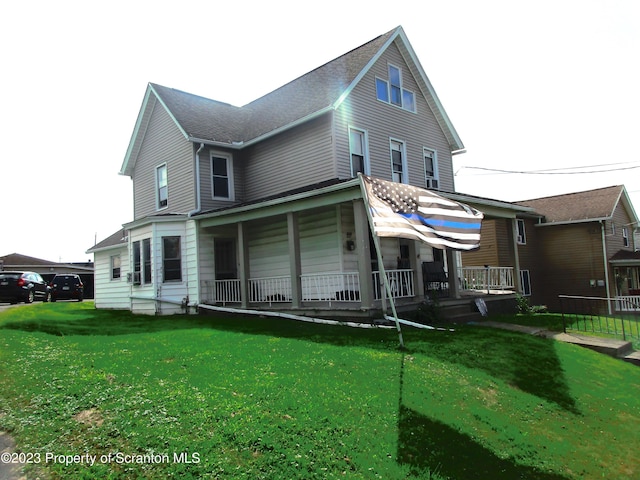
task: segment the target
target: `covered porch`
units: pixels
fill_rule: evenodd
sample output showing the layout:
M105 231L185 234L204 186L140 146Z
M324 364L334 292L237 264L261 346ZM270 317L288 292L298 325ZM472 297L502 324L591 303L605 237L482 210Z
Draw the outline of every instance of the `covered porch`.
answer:
M384 282L372 242L365 205L358 181L349 181L293 195L198 216L198 267L199 303L233 308L277 310L338 316L375 316L387 305L384 293ZM421 302L436 300L442 305L480 296L510 294L518 290L517 262L512 266L462 266L460 253L449 249L440 250L416 241L400 238L382 238L380 243L385 272L396 306L402 310L415 309ZM485 212L486 203L475 207Z

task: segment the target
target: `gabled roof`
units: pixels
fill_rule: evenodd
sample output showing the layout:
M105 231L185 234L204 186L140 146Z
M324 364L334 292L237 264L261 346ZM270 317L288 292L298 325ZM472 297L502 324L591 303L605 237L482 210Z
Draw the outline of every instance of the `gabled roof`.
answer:
M97 251L120 247L127 245L127 233L125 229L120 229L108 237L101 241L86 251L86 253L93 253Z
M5 268L12 265L17 266L23 266L27 265L32 266L42 266L54 264L57 262L54 262L34 257L32 257L16 253L11 254L0 257L4 264Z
M622 199L633 221L638 221L624 186L619 185L590 190L515 202L516 204L531 207L545 218L545 224L553 224L576 223L611 219L618 204Z
M401 27L398 27L290 82L268 94L242 107L236 107L228 104L152 83L148 87L120 173L131 175L152 110L158 103L167 111L187 141L225 146L231 148L241 148L283 131L338 107L372 66L393 42L398 46L447 139L452 151L462 150L464 146L449 119Z

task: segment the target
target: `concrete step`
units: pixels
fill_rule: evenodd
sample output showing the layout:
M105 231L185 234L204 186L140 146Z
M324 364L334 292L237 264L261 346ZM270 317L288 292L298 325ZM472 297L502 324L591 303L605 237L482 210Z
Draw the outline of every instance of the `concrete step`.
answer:
M640 351L634 351L632 352L627 354L620 358L623 360L638 366L640 366Z
M620 340L608 339L597 337L574 334L560 333L556 333L549 336L558 340L568 343L576 344L613 357L621 358L633 351L631 342Z

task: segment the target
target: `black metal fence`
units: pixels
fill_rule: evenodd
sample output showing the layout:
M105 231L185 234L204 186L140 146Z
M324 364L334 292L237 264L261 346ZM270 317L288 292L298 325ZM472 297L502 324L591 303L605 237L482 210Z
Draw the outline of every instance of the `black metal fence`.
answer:
M609 298L560 295L559 297L563 322L563 326L565 333L569 331L586 332L609 335L622 338L624 340L640 340L640 299L632 297L619 297Z

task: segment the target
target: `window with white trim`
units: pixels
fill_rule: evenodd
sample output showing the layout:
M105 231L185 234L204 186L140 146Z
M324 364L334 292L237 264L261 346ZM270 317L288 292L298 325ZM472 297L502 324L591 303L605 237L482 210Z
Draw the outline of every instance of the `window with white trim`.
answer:
M228 154L217 152L210 152L212 197L216 199L234 200L233 166L232 157Z
M526 240L525 221L522 219L516 219L517 239L517 243L521 245L522 245L526 244Z
M392 181L400 183L407 183L405 145L402 141L392 140L390 142L391 163L392 169Z
M114 255L110 257L110 262L111 280L117 280L121 278L121 257L118 253L118 255Z
M522 289L522 295L525 296L530 296L531 294L531 289L530 274L529 270L520 270L520 277Z
M352 177L356 177L358 173L369 174L369 164L366 132L365 131L349 127L349 145L350 151L351 173Z
M423 148L424 161L425 175L426 187L430 189L439 189L439 180L437 160L437 152L434 150Z
M167 168L167 164L162 164L156 168L156 208L159 210L168 207L168 183Z
M378 100L397 106L411 112L416 113L415 94L411 91L403 88L403 76L402 69L390 64L388 66L388 80L376 77L376 94Z
M133 253L133 282L135 285L148 284L152 283L151 266L151 238L146 238L141 241L135 241L132 243Z
M629 247L630 243L629 242L629 236L627 227L622 227L622 232L623 244L625 247Z
M181 260L181 238L178 236L162 237L163 250L162 251L163 279L164 282L175 281L182 281Z

